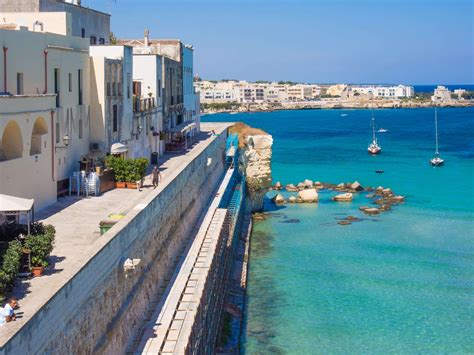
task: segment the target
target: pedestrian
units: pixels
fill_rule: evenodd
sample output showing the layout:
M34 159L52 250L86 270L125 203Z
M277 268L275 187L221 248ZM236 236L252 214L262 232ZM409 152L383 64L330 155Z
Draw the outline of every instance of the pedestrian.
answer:
M154 188L156 188L157 187L159 182L161 179L161 175L157 165L155 165L152 171L152 183Z
M16 320L16 316L14 312L14 309L18 307L18 302L16 298L12 297L8 301L4 308L0 308L0 326L6 324L4 323L10 322Z

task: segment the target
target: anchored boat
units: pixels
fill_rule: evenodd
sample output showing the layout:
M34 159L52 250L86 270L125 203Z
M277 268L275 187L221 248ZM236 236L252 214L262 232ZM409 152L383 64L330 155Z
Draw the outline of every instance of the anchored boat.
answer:
M435 167L440 166L444 164L444 160L440 157L440 154L438 148L438 135L437 116L437 110L435 107L435 153L434 157L430 160L430 164Z
M372 143L368 146L368 153L374 155L379 154L381 151L381 146L378 144L376 135L375 130L375 117L373 108L373 104L372 106L372 127L373 139Z

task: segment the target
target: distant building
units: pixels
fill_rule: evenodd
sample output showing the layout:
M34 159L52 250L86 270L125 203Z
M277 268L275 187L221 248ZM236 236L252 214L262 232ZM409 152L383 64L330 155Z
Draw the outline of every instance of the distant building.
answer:
M365 86L351 86L350 89L354 92L361 94L373 96L379 98L386 98L390 99L397 98L409 98L414 96L414 88L411 86L400 85L396 86L390 86L376 85L378 86L370 85Z
M16 14L16 18L15 22L22 26L28 27L32 32L41 29L42 32L48 32L57 33L55 27L63 27L63 22L57 22L54 12L65 13L71 14L73 21L69 23L68 30L70 35L84 38L88 38L91 45L109 44L110 40L110 15L105 13L81 6L81 0L0 0L1 19L4 20L7 15L10 18Z
M434 90L434 94L431 98L431 99L433 102L437 102L450 101L451 99L451 94L449 90L449 89L444 86L439 86Z
M462 96L467 93L467 90L463 89L456 89L452 92L456 95L457 95L458 99L462 99Z
M337 85L332 85L327 88L326 91L328 95L335 96L341 96L344 90L345 91L347 89L347 85L343 84L335 84Z

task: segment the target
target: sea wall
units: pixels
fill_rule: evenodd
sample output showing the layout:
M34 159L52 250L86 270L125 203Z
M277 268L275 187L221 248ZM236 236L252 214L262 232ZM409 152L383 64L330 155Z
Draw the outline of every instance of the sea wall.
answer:
M225 131L185 166L178 169L172 182L146 199L103 236L103 241L96 253L80 271L72 276L64 287L27 322L0 350L0 354L53 353L69 354L76 353L104 353L117 354L124 353L128 341L134 337L144 321L145 315L159 289L166 286L180 256L188 242L188 236L214 194L225 172L225 145L227 135ZM135 270L125 273L123 263L127 258L141 259Z

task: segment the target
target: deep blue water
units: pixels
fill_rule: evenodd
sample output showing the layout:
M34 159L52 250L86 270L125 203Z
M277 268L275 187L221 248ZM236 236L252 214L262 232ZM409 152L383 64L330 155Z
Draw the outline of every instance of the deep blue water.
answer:
M434 152L434 138L433 109L411 109L376 110L377 125L390 131L378 135L384 153L375 157L369 156L366 151L370 138L370 112L366 110L312 110L230 115L226 114L205 116L202 121L242 121L270 132L274 139L272 167L274 181L297 183L305 179L337 183L357 180L364 185L390 187L397 193L406 196L406 203L381 216L367 219L357 208L370 202L362 192L350 203L337 203L330 200L334 192L322 191L318 205L286 205L277 209L267 199L265 207L270 216L267 220L255 223L252 235L244 348L248 354L285 353L297 354L358 353L474 353L474 301L474 108L447 108L438 110L441 154L446 161L445 167L431 168L428 163ZM363 221L340 227L336 221L348 215L362 217ZM376 169L383 169L385 174L375 174Z

